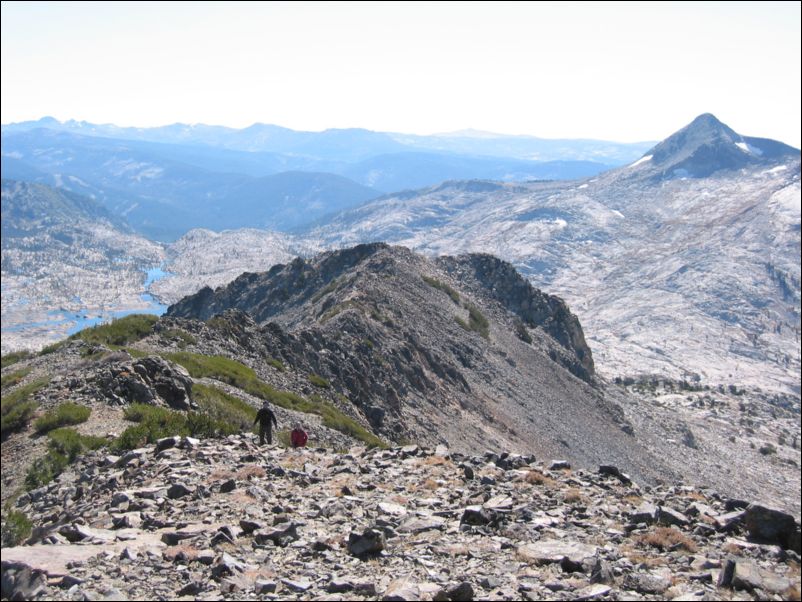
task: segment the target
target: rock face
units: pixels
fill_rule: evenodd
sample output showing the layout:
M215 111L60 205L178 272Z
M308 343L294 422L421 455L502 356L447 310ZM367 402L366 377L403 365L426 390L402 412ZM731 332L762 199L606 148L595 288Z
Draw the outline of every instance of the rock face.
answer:
M178 410L188 410L194 407L191 398L192 379L184 368L154 355L132 361L112 364L98 376L98 384L101 390L111 401L124 405L130 403L142 403L165 406Z
M536 289L509 263L487 254L472 254L458 258L444 257L438 260L450 274L455 275L462 283L469 279L487 295L497 300L507 309L518 315L528 328L541 328L562 346L569 353L560 355L560 362L573 373L586 381L590 381L594 374L592 354L587 344L579 321L563 300Z
M98 451L87 454L51 484L20 496L14 507L40 526L27 545L2 549L3 598L10 599L173 599L180 597L242 599L257 595L281 599L384 600L636 599L640 600L799 599L798 553L751 540L745 526L727 531L716 518L728 512L730 500L717 494L688 487L644 487L595 470L551 471L531 457L491 452L484 455L461 455L443 447L433 450L417 446L347 450L259 448L250 434L139 450L122 471ZM666 527L641 521L635 504L693 517L684 524ZM785 517L762 514L766 526L784 525ZM478 478L465 481L463 466L471 466ZM465 520L467 510L488 520ZM222 486L232 480L237 484L234 491ZM508 468L498 466L502 455Z

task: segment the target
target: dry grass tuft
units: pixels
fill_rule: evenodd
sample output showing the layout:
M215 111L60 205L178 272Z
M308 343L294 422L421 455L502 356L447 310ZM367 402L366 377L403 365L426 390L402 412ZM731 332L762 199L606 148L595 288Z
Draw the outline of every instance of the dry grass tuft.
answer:
M432 491L436 490L441 486L434 479L428 478L421 484L422 488Z
M665 551L677 549L684 549L690 552L695 552L698 548L693 540L678 530L670 527L659 527L649 532L636 536L635 541L643 545L647 545Z
M210 483L217 481L229 480L234 477L234 473L230 470L226 469L217 469L209 474L207 481Z
M260 466L256 465L248 465L239 470L236 474L236 478L240 480L248 480L252 478L261 478L266 476L266 472L264 468Z
M450 460L441 456L432 455L424 458L419 463L426 466L440 466L444 465L451 464Z
M163 553L164 557L169 560L174 561L178 558L182 561L193 561L197 559L199 552L197 548L189 544L179 544L177 545L168 547Z
M527 483L531 484L542 485L548 487L554 487L557 485L557 481L545 475L539 470L530 470L524 479Z

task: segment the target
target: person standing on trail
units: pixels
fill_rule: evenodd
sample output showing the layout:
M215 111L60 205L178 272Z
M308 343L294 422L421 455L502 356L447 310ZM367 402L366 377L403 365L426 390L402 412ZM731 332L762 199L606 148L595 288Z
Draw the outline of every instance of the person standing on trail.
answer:
M272 427L277 427L277 422L275 414L270 408L269 402L265 401L261 409L257 412L254 424L259 423L259 431L260 445L264 444L266 438L269 445L272 444Z

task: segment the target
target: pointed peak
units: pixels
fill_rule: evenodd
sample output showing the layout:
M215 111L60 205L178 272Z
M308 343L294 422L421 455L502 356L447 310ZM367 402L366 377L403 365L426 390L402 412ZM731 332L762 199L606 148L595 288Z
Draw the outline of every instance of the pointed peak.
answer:
M719 120L712 113L705 113L698 116L690 123L667 138L648 151L642 159L629 166L647 169L659 178L691 177L695 178L708 176L718 171L740 169L750 165L765 164L797 152L786 145L772 140L744 137Z

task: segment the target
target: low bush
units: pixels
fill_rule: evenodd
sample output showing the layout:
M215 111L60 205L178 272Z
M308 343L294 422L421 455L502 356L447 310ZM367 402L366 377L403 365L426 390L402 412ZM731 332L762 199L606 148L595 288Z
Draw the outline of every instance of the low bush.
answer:
M124 418L137 424L126 429L113 443L111 447L115 452L138 448L168 436L192 436L202 438L212 438L236 433L249 424L243 425L243 421L237 409L232 409L228 400L222 399L226 394L211 387L196 384L193 388L193 394L197 388L201 391L198 403L205 411L184 413L145 404L133 404L125 409Z
M91 408L71 402L66 402L47 412L33 423L36 432L42 434L63 426L80 424L86 421L89 417L91 413Z
M182 329L175 328L166 330L162 334L163 337L169 339L174 339L178 341L178 346L183 349L189 345L194 345L198 343L196 337Z
M330 388L330 383L325 379L316 374L313 373L308 376L310 382L315 386L321 388Z
M14 510L10 510L4 517L2 523L2 532L1 536L2 542L2 547L11 547L19 545L31 536L32 528L32 523L24 513Z
M0 406L1 423L0 428L0 436L4 440L12 433L22 430L27 426L37 407L37 403L30 397L49 383L49 378L40 378L9 393L3 394Z
M286 368L282 362L274 358L269 358L265 361L271 366L280 372L285 372Z
M79 339L90 343L117 346L122 346L140 340L152 332L153 325L158 321L158 317L150 314L134 314L83 330L71 336L70 339Z
M197 383L193 385L192 396L203 412L215 419L231 425L241 430L249 430L255 421L256 410L246 402L215 387Z
M30 366L10 373L4 376L0 377L0 388L5 389L17 385L30 373L31 369Z
M80 435L72 428L59 428L48 433L49 440L46 452L44 456L35 460L25 477L25 488L29 490L40 487L48 483L62 472L72 462L80 455L86 451L99 448L108 443L105 438Z
M422 278L427 284L434 288L442 291L446 293L456 305L460 303L460 297L458 292L447 284L434 278L429 277L424 275Z
M5 368L25 359L31 357L31 353L27 350L18 351L9 353L4 355L0 359L0 368Z

